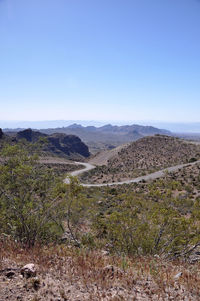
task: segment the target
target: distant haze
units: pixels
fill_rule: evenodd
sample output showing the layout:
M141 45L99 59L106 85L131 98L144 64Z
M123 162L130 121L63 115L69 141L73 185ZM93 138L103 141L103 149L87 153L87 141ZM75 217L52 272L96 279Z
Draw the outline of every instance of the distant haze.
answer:
M66 127L72 124L77 123L75 124L80 124L83 126L94 126L99 127L109 123L113 125L122 125L133 124L148 125L178 133L200 133L200 122L194 123L173 123L169 122L149 121L115 121L109 120L105 121L81 120L51 120L47 121L0 121L0 128L6 129L7 128L13 129L20 128L27 128L40 129L51 128Z

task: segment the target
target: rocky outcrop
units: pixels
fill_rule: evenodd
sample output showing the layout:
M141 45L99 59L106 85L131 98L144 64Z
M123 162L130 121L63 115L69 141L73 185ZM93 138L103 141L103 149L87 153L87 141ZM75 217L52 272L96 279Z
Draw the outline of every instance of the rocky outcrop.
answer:
M21 131L16 134L16 140L19 141L19 140L24 139L29 142L33 143L37 142L40 138L46 138L47 142L48 143L44 144L43 150L49 152L53 153L57 155L64 155L72 159L81 159L81 156L85 158L90 156L89 150L87 145L82 142L80 138L74 135L58 134L47 135L37 131L33 131L32 129L27 129L22 131Z
M2 139L4 134L3 133L2 129L0 127L0 139Z
M62 152L66 154L66 155L75 154L75 153L79 154L84 157L89 157L90 154L88 149L87 145L83 143L79 137L72 135L58 134L54 134L48 137L48 141L50 142L50 148L55 151L57 150Z
M32 129L25 129L27 130L19 131L16 136L17 140L24 139L29 142L35 142L41 137L45 137L48 135L44 134L43 134L37 131L33 131Z

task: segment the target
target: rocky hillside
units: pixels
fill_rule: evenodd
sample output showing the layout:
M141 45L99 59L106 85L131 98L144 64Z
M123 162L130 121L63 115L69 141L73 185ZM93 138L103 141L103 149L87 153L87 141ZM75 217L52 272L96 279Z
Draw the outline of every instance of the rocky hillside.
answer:
M45 134L37 131L33 131L32 129L25 129L27 130L20 131L16 133L9 133L9 137L13 140L11 141L17 142L23 139L27 141L28 142L33 143L37 142L41 139L45 138L46 142L43 148L43 152L47 153L52 155L52 154L60 156L64 156L68 158L69 159L77 160L81 160L90 156L90 154L87 145L83 143L79 137L72 135L68 135L57 133L50 135Z
M116 157L112 158L108 163L110 167L125 167L126 170L129 170L137 168L144 169L150 169L156 167L165 167L170 166L174 164L185 163L193 157L200 157L200 147L185 142L173 137L157 135L153 137L146 137L135 142L131 144L126 148L121 151Z
M10 137L6 134L4 132L0 127L0 147L1 147L3 143L7 141L7 142L11 142L13 140L12 137Z
M41 133L36 131L34 131L30 129L28 129L21 131L17 132L16 137L17 141L21 139L24 139L29 142L34 142L38 141L41 137L47 137L47 135Z
M84 157L86 158L90 156L90 154L87 145L83 143L79 137L72 135L59 134L55 134L48 136L48 138L47 138L49 142L48 149L54 153L60 155L58 154L63 153L68 156L75 159L75 157Z
M157 136L145 137L137 141L130 144L115 155L109 159L106 166L102 166L90 172L88 179L92 177L93 181L97 181L101 183L109 181L117 181L136 177L157 170L179 164L199 159L200 157L200 145L191 144L180 139L168 136L162 135L155 135ZM88 175L84 175L85 181Z
M130 144L126 143L128 144L124 144L110 150L103 150L96 154L90 157L89 161L87 162L93 165L94 165L98 166L107 165L109 159L113 158L116 155L124 148L125 148Z

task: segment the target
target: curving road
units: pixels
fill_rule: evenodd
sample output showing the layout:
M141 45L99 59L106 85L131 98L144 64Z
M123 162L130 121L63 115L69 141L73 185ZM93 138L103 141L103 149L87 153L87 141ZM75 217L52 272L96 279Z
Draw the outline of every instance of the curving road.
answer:
M93 169L97 167L88 163L79 162L75 162L72 164L79 165L83 165L84 167L83 169L77 170L74 171L69 173L70 176L77 176L83 173ZM69 184L70 182L69 178L66 178L64 181L64 183ZM83 185L82 183L81 185Z
M140 182L144 180L146 181L153 180L159 178L161 178L165 176L166 172L173 172L177 171L182 168L188 166L192 166L198 163L200 163L200 160L198 161L191 163L182 164L178 165L163 169L147 175L124 181L118 182L107 183L101 184L85 184L81 183L82 186L87 187L99 187L108 186L121 185L125 184L136 183ZM76 164L79 165L83 165L86 167L83 169L79 170L69 173L69 175L73 176L77 176L85 172L93 169L97 167L88 163L77 162L73 162ZM68 178L67 178L63 181L68 184L70 182Z

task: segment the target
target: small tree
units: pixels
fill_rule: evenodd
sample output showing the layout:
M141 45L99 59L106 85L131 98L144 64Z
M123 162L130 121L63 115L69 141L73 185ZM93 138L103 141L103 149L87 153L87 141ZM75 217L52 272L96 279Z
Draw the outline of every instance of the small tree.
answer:
M66 225L70 235L71 240L73 241L76 246L80 246L82 237L83 238L83 240L85 235L89 234L89 231L85 231L85 226L89 224L88 223L93 213L93 209L95 205L92 199L88 198L84 195L84 191L83 187L81 187L77 178L69 176L70 183L67 185L66 202L66 215L65 213L66 221Z

